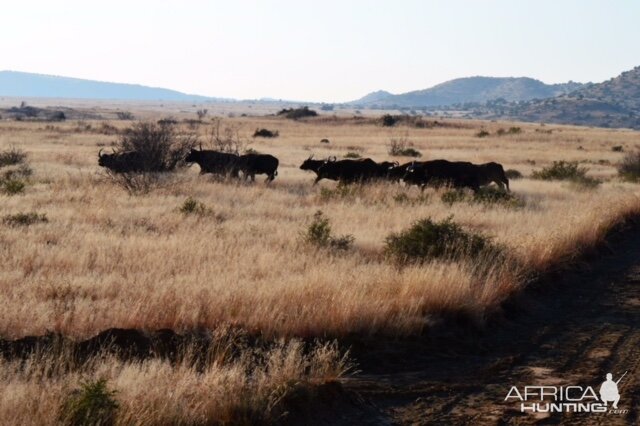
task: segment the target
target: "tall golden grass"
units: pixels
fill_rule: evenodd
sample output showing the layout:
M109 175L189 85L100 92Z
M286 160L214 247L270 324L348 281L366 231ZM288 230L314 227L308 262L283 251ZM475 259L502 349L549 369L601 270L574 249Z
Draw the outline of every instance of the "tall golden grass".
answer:
M640 140L637 132L520 124L521 134L495 137L498 128L508 128L515 124L445 120L447 126L424 129L404 127L388 129L366 120L327 118L297 122L267 117L225 119L237 126L253 148L280 158L279 176L271 185L222 182L198 174L198 166L177 174L172 182L145 195L131 196L105 179L97 166L97 150L115 139L71 122L48 127L40 123L0 123L0 148L15 146L27 152L34 172L23 195L0 195L0 216L31 211L47 215L48 221L25 227L0 225L0 306L0 336L12 338L54 331L82 339L110 327L184 330L232 325L273 338L341 337L348 335L407 335L419 333L444 314L464 315L479 324L532 275L567 264L584 251L600 243L611 227L640 212L639 187L617 180L614 167L623 155L610 149L617 144L632 150ZM333 181L312 186L313 177L297 168L312 153L318 157L339 156L355 150L376 160L388 159L388 142L395 137L403 137L427 159L443 158L477 162L496 161L527 174L556 160L582 161L603 184L595 190L578 190L567 183L538 181L526 178L512 181L511 189L526 202L523 208L464 203L446 204L440 200L441 191L425 191L382 182L354 189L345 196L325 196ZM210 395L252 393L257 385L236 365L213 368L203 373L157 361L129 364L108 360L92 366L89 377L107 376L128 402L121 418L123 423L159 423L172 417L152 417L166 409L197 420L231 409ZM517 262L491 265L487 273L478 275L471 260L436 260L400 268L383 256L385 238L428 216L439 220L450 216L465 228L488 236L505 247ZM6 362L0 368L4 376L0 418L38 413L44 423L66 390L78 382L79 373L64 373L57 378L37 379L31 371ZM336 233L354 235L354 248L345 252L320 249L305 243L300 236L317 210L322 210ZM184 214L179 207L190 196L208 207L199 214ZM249 137L258 126L280 131L280 138L256 141ZM300 369L291 368L289 379L304 378ZM482 139L474 136L483 127L493 135ZM279 384L265 371L265 383ZM53 390L47 400L41 383ZM48 406L33 407L46 399ZM198 129L206 135L206 123Z

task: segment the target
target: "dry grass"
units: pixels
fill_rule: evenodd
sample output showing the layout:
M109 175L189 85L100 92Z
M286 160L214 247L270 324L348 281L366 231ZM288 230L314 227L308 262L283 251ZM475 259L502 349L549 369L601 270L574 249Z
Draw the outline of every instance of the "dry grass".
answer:
M0 306L0 336L17 337L54 331L81 338L110 327L181 330L230 324L274 338L386 334L401 335L417 334L443 313L467 316L479 323L531 275L568 263L583 250L600 243L609 228L640 211L639 187L616 179L616 166L623 154L611 151L612 146L634 147L640 140L637 132L519 124L521 134L475 138L481 126L494 135L498 128L509 128L509 123L450 122L451 126L428 129L391 128L326 117L299 122L275 118L233 118L247 141L255 127L278 128L279 139L252 141L251 148L280 158L279 177L269 186L218 182L198 175L197 166L177 176L171 184L135 198L102 179L97 166L98 145L108 145L116 137L77 131L76 123L59 124L54 131L36 123L0 123L0 148L14 146L28 153L33 173L23 195L0 195L0 217L33 210L46 215L48 222L22 227L0 226ZM432 189L421 195L418 189L382 183L356 189L338 197L321 196L322 188L334 188L335 182L324 182L312 188L313 177L297 168L311 154L340 156L357 148L362 157L386 160L389 140L400 135L423 154L422 160L441 158L479 162L496 161L524 173L526 178L512 181L512 190L526 202L522 209L467 203L444 204ZM246 392L248 376L232 365L197 373L184 366L172 367L159 361L129 365L107 360L88 373L92 378L105 374L127 402L124 413L142 412L146 419L165 409L189 419L211 418L212 411L223 412L213 396ZM471 260L441 260L400 268L383 257L384 238L427 216L439 221L451 215L466 228L489 236L507 248L517 262L489 265L481 275ZM37 379L7 362L1 366L4 388L14 392L0 392L0 419L16 413L40 413L44 420L52 408L34 406L41 400L54 405L62 392L78 380L79 374L65 374L64 379ZM579 161L590 169L588 174L605 181L597 189L580 191L565 183L536 181L526 177L555 160ZM299 236L319 208L330 220L334 235L354 235L353 250L333 252L305 244ZM184 215L179 208L189 196L207 206L206 214ZM147 422L173 418L162 413ZM174 395L161 393L176 383ZM122 413L123 423L137 421ZM292 367L292 378L302 373Z
M65 399L83 382L106 379L108 388L114 391L118 406L115 425L206 424L264 424L284 414L286 407L282 403L284 399L297 392L306 392L311 387L341 377L350 366L345 356L340 354L334 344L317 345L305 351L301 342L294 340L289 342L279 341L270 349L261 351L248 348L236 359L223 362L213 356L207 365L197 367L188 352L177 363L156 359L139 362L124 362L112 357L96 357L80 365L75 365L67 353L33 355L25 361L11 362L0 360L0 423L4 425L58 424Z

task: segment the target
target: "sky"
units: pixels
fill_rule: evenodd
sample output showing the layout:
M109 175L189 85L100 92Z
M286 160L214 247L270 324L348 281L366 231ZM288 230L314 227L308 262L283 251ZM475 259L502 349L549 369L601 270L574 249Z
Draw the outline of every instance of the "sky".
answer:
M216 1L181 0L37 1L22 0L3 3L0 15L0 69L163 87L194 94L241 99L269 98L326 102L342 102L356 99L378 89L398 93L427 88L450 79L471 76L528 76L550 83L572 81L600 83L640 64L640 0L456 0L334 1L274 0L256 1L232 0Z

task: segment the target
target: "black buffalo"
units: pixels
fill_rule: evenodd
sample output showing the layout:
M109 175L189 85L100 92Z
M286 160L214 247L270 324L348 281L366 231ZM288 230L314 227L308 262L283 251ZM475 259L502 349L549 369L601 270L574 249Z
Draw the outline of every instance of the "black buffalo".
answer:
M234 177L239 177L240 163L240 159L239 155L209 150L198 150L192 149L185 159L185 162L190 163L197 163L200 167L200 174L209 173L220 175L228 175Z
M413 183L408 181L411 177L407 174L408 168L414 166L419 166L425 162L421 162L413 161L412 162L408 162L401 165L393 166L388 172L387 176L389 180L396 183L402 180L408 183Z
M126 173L150 171L155 171L149 169L143 156L138 151L116 152L115 151L111 154L103 154L100 149L98 164L103 167L107 168L113 172L118 173Z
M397 162L384 161L378 163L378 177L387 179L391 179L391 173L394 168L399 167L399 163Z
M470 188L475 192L479 191L480 186L488 185L492 182L496 182L502 189L509 189L509 183L507 178L501 165L497 163L488 163L480 165L476 165L469 162L452 162L441 159L412 164L408 167L403 179L406 183L419 185L423 190L426 185L438 186L449 185L455 188Z
M336 180L344 184L348 183L363 182L379 177L381 168L376 162L368 158L367 159L333 161L327 162L320 166L317 172L317 177L314 184L318 183L322 179Z
M312 155L306 160L305 160L299 168L302 170L307 170L315 172L317 176L319 170L321 166L328 162L332 162L336 161L336 157L329 157L324 160L314 160Z
M240 156L238 163L238 167L242 172L245 178L245 180L250 177L252 181L255 181L255 174L267 174L267 179L264 181L268 183L274 180L277 175L277 169L280 161L274 156L267 154L251 154L247 154Z

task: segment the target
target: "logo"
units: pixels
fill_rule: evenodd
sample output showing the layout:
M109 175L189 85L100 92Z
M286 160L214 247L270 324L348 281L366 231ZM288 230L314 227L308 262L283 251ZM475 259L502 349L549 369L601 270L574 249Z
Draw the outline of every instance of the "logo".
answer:
M521 387L512 386L504 399L507 402L519 402L520 413L546 413L577 412L619 414L626 414L629 410L617 408L620 400L619 384L628 372L626 372L619 377L617 381L613 381L613 373L607 373L604 382L600 385L598 393L590 386L575 385L563 386L551 386L529 385Z

